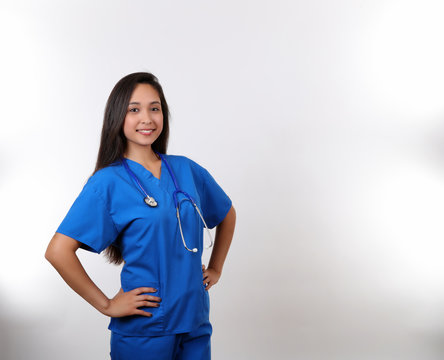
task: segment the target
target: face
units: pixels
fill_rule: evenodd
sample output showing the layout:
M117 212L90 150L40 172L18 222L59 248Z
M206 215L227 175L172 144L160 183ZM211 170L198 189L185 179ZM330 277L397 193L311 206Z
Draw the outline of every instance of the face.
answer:
M146 151L159 136L163 128L163 117L160 99L158 94L155 88L148 84L137 84L131 96L124 122L123 130L124 134L127 139L127 151L137 151L141 150Z

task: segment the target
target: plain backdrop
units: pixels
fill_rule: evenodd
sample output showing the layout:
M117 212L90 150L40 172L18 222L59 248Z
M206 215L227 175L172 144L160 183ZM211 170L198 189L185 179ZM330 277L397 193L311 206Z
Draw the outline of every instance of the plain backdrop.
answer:
M431 360L444 358L444 123L444 21L444 2L431 0L195 1L15 1L0 2L1 78L0 185L1 244L0 279L0 359L105 359L109 357L108 321L67 286L43 256L48 243L95 166L106 98L120 77L136 71L150 71L159 78L172 112L169 153L188 156L209 170L232 200L238 214L236 231L220 282L211 291L212 346L214 359L391 360ZM119 288L119 267L107 264L103 256L79 251L82 262L94 281L111 297Z

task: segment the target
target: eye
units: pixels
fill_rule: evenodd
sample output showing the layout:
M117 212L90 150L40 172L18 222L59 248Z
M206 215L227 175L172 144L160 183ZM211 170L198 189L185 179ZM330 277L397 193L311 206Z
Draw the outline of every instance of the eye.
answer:
M150 110L154 111L160 111L161 109L157 107L155 107Z
M135 108L131 108L130 110L129 108L129 112L138 112L139 109Z

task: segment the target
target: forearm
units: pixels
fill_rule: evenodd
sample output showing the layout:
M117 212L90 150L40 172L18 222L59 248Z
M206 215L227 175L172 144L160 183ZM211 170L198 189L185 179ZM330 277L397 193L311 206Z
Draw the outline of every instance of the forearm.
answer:
M45 255L45 256L58 272L69 286L84 299L99 311L106 315L106 310L109 305L109 300L90 278L86 272L73 249L65 248L55 245L51 247L51 243Z
M223 221L217 226L216 231L214 247L211 255L209 265L208 267L213 269L220 273L222 273L223 266L231 244L234 232L236 220L236 213L234 208L232 206L227 215Z

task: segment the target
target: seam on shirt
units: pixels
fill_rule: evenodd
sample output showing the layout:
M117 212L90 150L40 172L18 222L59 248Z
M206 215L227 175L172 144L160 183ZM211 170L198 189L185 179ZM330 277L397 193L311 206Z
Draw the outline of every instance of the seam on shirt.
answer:
M208 181L208 177L206 171L204 171L204 178L202 183L203 191L203 199L206 199L206 195L207 191L206 188L206 184L204 184Z
M119 233L119 232L115 223L111 215L111 213L106 202L99 191L95 188L93 187L92 189L97 195L101 200L104 205L105 208L107 212L109 217L110 217L112 223L117 234L118 237Z
M193 168L194 167L197 168L197 169L202 181L202 187L201 189L203 193L203 197L202 197L204 200L206 193L206 189L205 182L207 181L208 177L207 173L209 172L202 166L193 160L188 158L187 158L191 163Z
M220 221L218 216L217 220L215 225L210 228L212 229L220 224L225 218L231 208L232 204L232 201L230 197L225 193L229 201L228 202L229 206L226 211L223 212L224 215ZM211 179L212 176L208 170L207 170L203 167L201 167L202 171L204 174L205 179L204 180L209 182L211 180L216 182L217 183L215 179ZM204 194L206 195L206 187L204 184ZM221 187L222 191L225 191L222 189ZM205 197L206 200L206 196Z
M205 200L206 198L206 194L207 192L205 183L208 181L208 174L207 176L208 171L203 167L194 161L190 159L188 159L194 166L198 170L198 174L200 177L201 186L202 196L200 196L201 201L201 205L205 205L205 210L206 208ZM205 217L204 213L202 215Z

